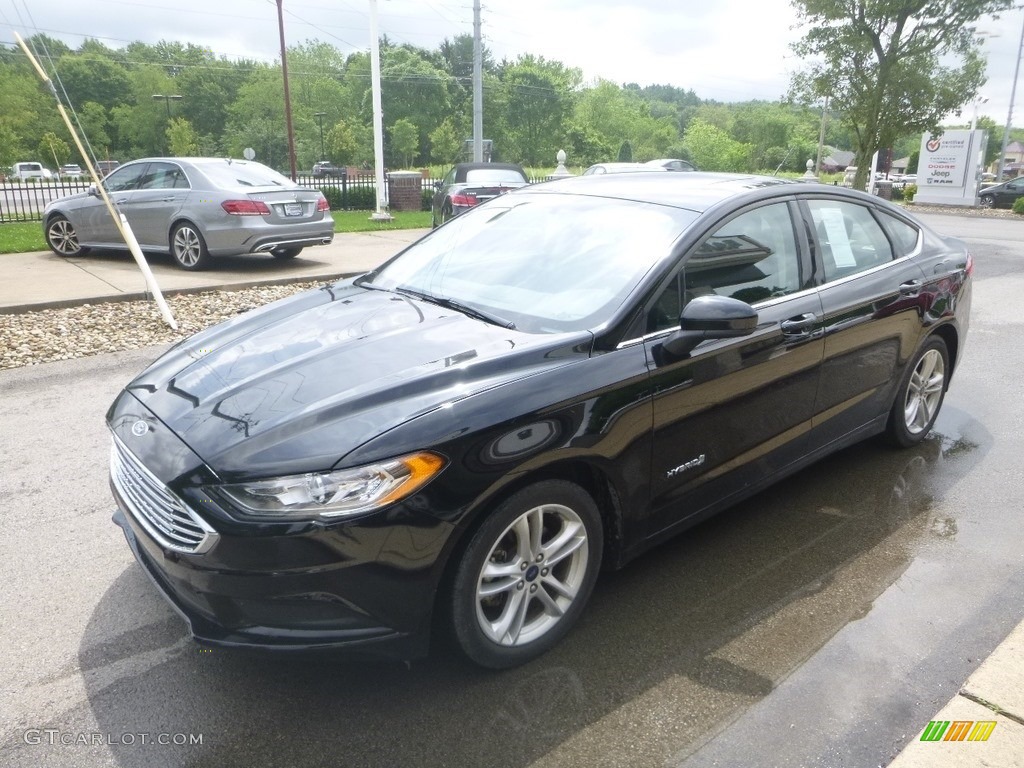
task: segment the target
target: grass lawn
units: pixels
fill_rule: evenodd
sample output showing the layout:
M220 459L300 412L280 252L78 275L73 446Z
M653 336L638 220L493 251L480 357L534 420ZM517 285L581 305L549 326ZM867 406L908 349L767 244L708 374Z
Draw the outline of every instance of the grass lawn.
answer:
M431 212L396 212L392 214L394 220L387 222L372 221L370 211L332 211L335 224L335 233L369 232L384 230L427 228L431 226ZM0 254L47 250L40 222L15 222L0 224Z

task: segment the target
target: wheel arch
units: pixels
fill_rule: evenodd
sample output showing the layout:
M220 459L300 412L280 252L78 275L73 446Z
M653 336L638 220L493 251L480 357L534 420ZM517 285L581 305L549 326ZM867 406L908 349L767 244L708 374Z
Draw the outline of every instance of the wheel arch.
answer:
M941 338L945 343L947 350L950 368L950 375L954 372L957 366L959 351L959 335L955 327L951 324L947 323L935 329L931 335ZM950 376L947 376L946 385L948 387Z
M560 480L576 484L589 494L597 506L601 517L604 540L602 554L602 570L614 570L624 563L623 506L620 496L610 476L594 463L586 460L575 459L548 465L520 475L493 493L482 498L469 513L471 519L459 532L445 559L434 603L433 618L435 632L441 629L438 623L446 618L445 612L436 610L443 597L450 591L456 570L474 534L487 518L488 512L525 487L547 480Z

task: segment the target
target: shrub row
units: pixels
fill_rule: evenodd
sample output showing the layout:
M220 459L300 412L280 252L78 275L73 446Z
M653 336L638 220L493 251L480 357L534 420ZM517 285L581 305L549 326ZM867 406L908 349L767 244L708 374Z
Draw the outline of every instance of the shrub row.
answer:
M334 185L320 187L332 210L374 210L376 206L376 186L353 186L348 188L344 194L341 187ZM433 189L423 189L421 195L421 211L430 211L433 194Z

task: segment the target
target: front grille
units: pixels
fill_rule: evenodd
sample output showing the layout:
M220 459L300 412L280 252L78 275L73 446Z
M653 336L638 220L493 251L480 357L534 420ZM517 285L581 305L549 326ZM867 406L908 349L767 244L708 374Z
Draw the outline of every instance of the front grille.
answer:
M218 534L182 502L160 481L115 437L112 444L110 472L112 480L133 517L161 546L174 551L193 554L207 551L216 541Z

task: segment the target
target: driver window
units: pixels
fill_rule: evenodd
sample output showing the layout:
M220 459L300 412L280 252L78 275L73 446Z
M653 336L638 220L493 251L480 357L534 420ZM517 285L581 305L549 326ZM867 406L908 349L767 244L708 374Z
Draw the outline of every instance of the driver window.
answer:
M678 326L680 311L693 298L704 295L719 295L732 297L753 305L766 300L798 291L801 287L800 258L788 205L783 202L751 210L731 220L702 241L685 259L682 271L659 296L648 318L648 333Z
M123 167L113 172L102 181L108 192L121 192L135 189L139 180L148 164L143 163L136 165Z

